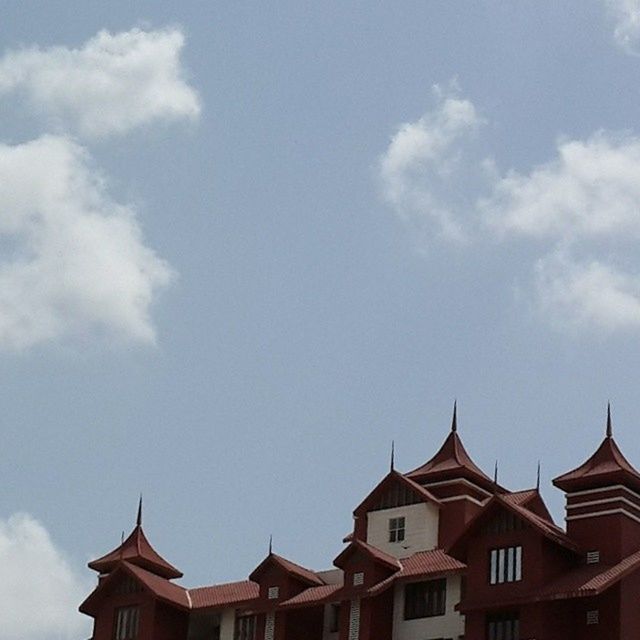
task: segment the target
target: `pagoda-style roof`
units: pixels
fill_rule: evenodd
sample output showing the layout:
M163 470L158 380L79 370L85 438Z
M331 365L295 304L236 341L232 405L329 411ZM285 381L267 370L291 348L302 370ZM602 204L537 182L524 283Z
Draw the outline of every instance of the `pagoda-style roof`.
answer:
M267 567L272 566L276 566L285 573L297 580L308 585L319 586L324 585L323 581L315 572L274 553L270 550L267 556L250 574L249 579L254 582L259 583L261 576Z
M422 465L406 474L407 477L421 484L427 484L433 482L458 478L464 478L491 492L495 491L496 485L473 461L467 452L457 432L457 414L455 404L454 409L451 430L440 449L432 458Z
M554 479L552 484L566 492L595 488L612 485L620 484L640 491L640 474L624 456L613 438L610 409L608 409L606 436L594 454L578 467Z

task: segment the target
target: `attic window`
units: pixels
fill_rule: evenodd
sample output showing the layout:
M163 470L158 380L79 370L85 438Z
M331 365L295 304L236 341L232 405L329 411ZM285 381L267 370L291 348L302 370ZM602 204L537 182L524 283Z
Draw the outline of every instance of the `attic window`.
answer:
M277 586L273 586L268 588L268 599L272 600L273 599L277 599L279 596L279 587Z
M588 625L599 624L599 610L595 609L597 610L593 610L587 611L586 616L586 624Z
M404 541L405 537L405 517L397 517L395 518L389 518L389 542L400 542Z
M586 560L587 564L596 564L600 562L600 552L596 550L597 551L591 551L587 552L586 556Z
M353 584L354 586L358 586L363 585L364 581L364 572L357 572L353 574Z
M138 636L139 614L139 606L129 606L116 609L115 614L114 626L115 630L114 635L114 640L135 640Z
M522 578L522 546L514 546L495 549L492 549L490 553L490 572L489 581L491 585L513 582L519 582Z

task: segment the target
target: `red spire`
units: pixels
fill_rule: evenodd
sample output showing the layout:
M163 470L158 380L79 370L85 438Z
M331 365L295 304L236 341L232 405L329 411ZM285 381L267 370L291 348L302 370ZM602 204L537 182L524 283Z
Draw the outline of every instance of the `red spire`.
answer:
M455 402L450 432L440 449L431 459L419 467L406 474L411 479L422 484L426 482L432 482L463 477L489 491L494 492L494 484L490 478L480 470L478 466L473 462L466 450L457 432L457 402Z
M183 575L180 571L165 560L154 550L145 535L141 525L142 521L142 496L139 502L135 528L126 540L121 541L120 546L102 557L90 562L88 567L100 573L110 573L121 561L128 561L151 572L168 579L179 578Z
M596 451L590 458L577 468L554 479L553 484L565 492L615 484L622 484L640 490L640 474L628 461L622 453L613 437L610 406L608 404L607 415L606 436Z

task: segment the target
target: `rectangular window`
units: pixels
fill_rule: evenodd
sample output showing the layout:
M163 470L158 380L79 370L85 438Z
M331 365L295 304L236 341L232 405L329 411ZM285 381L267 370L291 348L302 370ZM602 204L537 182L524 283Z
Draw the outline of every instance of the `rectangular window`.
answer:
M330 604L330 613L329 630L332 634L339 631L340 609L340 604Z
M428 581L406 584L404 592L404 619L406 620L444 615L446 607L446 578Z
M490 553L489 574L489 581L492 585L505 583L516 582L522 580L522 546L516 546L496 549L492 549Z
M405 537L405 517L398 517L396 518L391 518L389 521L389 542L400 542L404 541Z
M255 640L256 624L256 618L254 615L236 616L234 640Z
M139 616L139 606L130 606L116 609L115 613L114 630L114 640L135 640L138 638Z
M512 612L507 613L493 614L487 616L487 640L519 640L519 614Z

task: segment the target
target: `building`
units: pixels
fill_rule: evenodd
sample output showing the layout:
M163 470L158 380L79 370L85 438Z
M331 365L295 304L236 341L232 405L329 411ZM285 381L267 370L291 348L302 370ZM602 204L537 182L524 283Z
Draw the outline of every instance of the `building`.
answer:
M459 640L629 640L640 637L640 475L623 456L613 437L609 411L604 441L586 462L552 481L566 496L566 531L554 523L537 487L511 493L475 465L459 438L455 407L451 429L439 451L423 465L405 474L392 469L354 510L354 527L329 571L311 571L271 551L244 581L187 589L173 582L183 575L152 548L143 531L140 507L135 528L118 548L88 565L99 574L97 586L79 608L94 619L93 640Z

